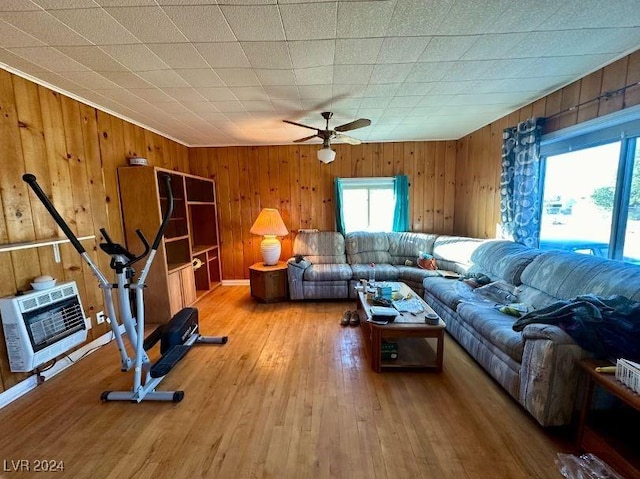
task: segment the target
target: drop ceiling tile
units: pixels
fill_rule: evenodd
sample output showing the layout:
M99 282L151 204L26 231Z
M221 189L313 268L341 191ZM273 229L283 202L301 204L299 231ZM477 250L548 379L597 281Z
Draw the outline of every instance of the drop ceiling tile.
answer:
M555 57L532 59L532 68L541 76L572 75L579 75L583 72L596 70L599 65L605 64L611 55L601 54L599 55L583 55L575 56Z
M217 110L212 104L211 106L214 110L209 112L207 111L199 111L198 116L209 122L218 122L216 121L224 122L228 121L226 117L223 113L217 111Z
M195 89L191 87L163 87L162 90L170 96L175 99L181 103L192 102L201 102L207 100Z
M137 75L131 72L127 71L99 71L100 74L120 86L127 89L132 88L151 88L154 86L149 83L141 78Z
M231 89L224 87L219 88L197 88L198 92L205 98L210 101L232 101L237 100Z
M53 16L44 11L16 11L12 12L0 12L0 18L8 23L33 36L50 46L86 45L90 42L78 34L65 25Z
M463 60L480 60L491 59L514 58L521 58L525 56L532 56L516 46L522 42L529 43L531 33L507 33L503 34L494 34L480 35L476 42L459 58ZM537 49L538 54L541 51Z
M264 85L295 85L295 78L294 74L292 70L284 70L262 69L256 69L255 72L260 82Z
M413 68L414 64L379 64L374 67L373 72L371 76L370 83L374 84L383 83L403 83Z
M225 68L220 68L215 71L227 87L244 86L258 86L261 84L253 71L249 69L233 68L223 69Z
M172 68L177 69L192 69L205 68L209 66L207 63L194 47L190 44L182 43L184 44L149 44L149 48L165 63Z
M111 15L136 37L142 42L149 43L158 43L185 42L186 39L160 7L143 6L139 7L110 7L105 10Z
M277 5L257 6L232 6L226 5L221 7L223 13L238 41L278 41L286 39L284 33Z
M244 100L240 103L249 111L273 111L273 107L269 101L253 101L249 100L249 101Z
M454 4L447 13L447 19L439 24L434 30L434 34L439 35L455 35L464 32L467 34L479 34L486 33L488 29L504 12L508 15L514 10L508 10L511 0L490 0L490 1L456 2Z
M152 104L156 104L166 102L175 102L175 99L174 99L166 93L158 88L132 88L127 90Z
M210 65L215 68L221 67L226 68L247 68L251 65L239 43L219 43L196 43L195 47Z
M429 43L432 37L393 37L385 38L377 59L377 63L411 63L416 62L419 57Z
M291 69L292 67L289 51L286 42L241 42L241 45L252 67L257 68Z
M157 105L158 108L167 113L174 115L178 115L183 114L189 111L180 103L174 100L175 101L159 103Z
M377 121L382 115L385 111L384 108L364 108L360 107L357 116L363 118L367 118L372 121L372 125L365 130L360 130L366 132L370 131L371 127L374 127ZM357 133L360 134L360 132Z
M140 42L134 36L102 8L84 8L78 9L53 10L49 12L73 30L95 44L101 45L112 44L127 44Z
M544 23L540 25L539 29L544 30L561 30L566 28L566 19L570 18L577 28L627 27L631 27L640 25L640 11L638 8L638 3L634 0L624 0L606 5L607 8L603 8L603 4L595 0L573 0L566 2L557 2L559 7L553 16L550 16ZM598 12L594 16L593 12Z
M44 67L31 62L7 50L0 48L0 62L6 65L10 65L13 69L16 69L21 72L26 73L32 74L48 70Z
M243 101L247 100L260 101L268 101L268 95L262 87L232 87L231 90L234 94L237 99Z
M317 108L318 104L318 100L316 99L306 99L302 100L301 98L300 103L302 104L303 110L308 111L313 111L319 109Z
M442 82L434 82L428 94L437 95L450 95L470 93L472 92L476 93L480 93L477 89L478 81L473 80L461 81L449 81L443 80Z
M529 0L512 0L510 10L514 12L522 12L526 11L531 13L526 15L502 15L496 19L493 23L488 26L487 31L493 33L527 32L546 28L547 25L551 25L556 13L562 4L556 0L536 0L534 3ZM550 27L551 30L556 27ZM601 11L605 9L598 9Z
M363 97L360 104L360 108L385 108L391 103L392 97ZM395 105L394 102L394 106L400 106L402 105ZM394 100L395 103L395 97Z
M206 68L208 69L182 69L176 70L176 73L182 77L187 83L193 87L212 87L223 86L223 82L213 70Z
M302 104L300 100L292 99L275 99L271 101L275 111L279 113L285 113L290 114L286 116L293 118L293 113L301 112L303 109Z
M100 47L113 58L133 71L139 72L153 70L159 70L168 68L169 67L146 46L141 44L135 44L133 45L108 45Z
M333 80L333 66L324 66L320 67L315 67L303 69L294 69L297 85L308 85L331 84Z
M0 21L0 45L5 48L20 47L27 47L45 45L43 42L11 25L3 21Z
M335 64L375 64L383 42L383 38L367 38L365 39L336 39Z
M0 4L0 11L32 11L41 10L39 6L33 3L28 0L3 0Z
M82 88L74 82L69 80L63 76L53 72L49 71L43 71L33 75L37 78L47 83L56 87L57 89L71 93Z
M364 92L364 97L378 97L393 96L401 85L401 83L390 83L388 84L372 84L367 86Z
M434 37L433 37L418 59L419 62L454 61L460 59L464 53L476 43L481 36L469 36Z
M103 95L104 97L114 101L129 108L135 109L136 105L139 101L138 97L130 92L121 88L116 89L97 89L96 92Z
M312 41L300 41L288 42L289 51L294 68L302 68L331 65L334 63L335 49L335 40L314 40Z
M447 78L453 79L459 81L480 79L485 78L485 72L491 69L493 65L493 60L471 60L469 61L461 61L453 62L447 72Z
M92 71L74 71L66 73L65 77L70 80L87 89L94 90L107 90L105 89L114 90L119 89L118 85L101 75Z
M535 67L536 58L521 58L519 59L508 59L491 61L487 69L483 72L483 76L476 78L480 80L492 79L515 78L530 77ZM545 76L541 72L537 71L535 76Z
M392 100L392 106L400 108L407 108L415 106L422 98L419 96L394 96Z
M17 55L29 61L54 72L85 71L89 70L87 67L51 47L35 47L13 48L8 50Z
M155 70L151 71L138 72L138 75L145 80L157 87L163 88L174 87L184 87L188 86L185 80L174 71L170 70Z
M98 4L104 7L119 7L142 6L155 6L156 4L155 0L93 0Z
M332 94L332 85L305 85L298 87L300 98L309 99L323 99L330 98Z
M637 45L640 40L640 32L638 28L608 29L584 30L533 32L528 35L528 37L515 47L522 51L521 56L539 57L539 51L545 51L544 56L565 56L606 53L620 53L627 50L624 40L628 40L628 46ZM534 42L538 48L534 49Z
M163 8L164 11L190 42L215 42L234 41L236 38L218 6L209 4L209 5L198 6L194 5L188 6L167 6Z
M114 72L119 71L121 72L129 70L124 65L116 61L97 46L88 46L63 46L57 47L57 50L61 52L82 64L95 71L105 72L110 71Z
M374 65L336 65L334 68L333 80L334 84L368 84L374 68Z
M268 96L272 99L297 99L301 96L296 86L265 86L264 89Z
M433 82L413 82L407 81L399 86L395 94L397 96L422 96L429 93L433 87L435 83Z
M394 0L381 0L379 1L345 2L339 2L337 36L340 38L360 38L379 37L384 35L393 12L395 4Z
M333 39L336 34L336 22L337 2L335 3L305 3L282 5L279 8L287 40L304 40L327 39Z
M213 101L212 104L221 112L225 113L240 112L244 112L245 110L241 103L238 101Z
M397 3L387 30L386 34L392 36L409 36L424 35L425 33L432 34L441 23L449 20L448 13L454 3L455 0L404 0Z

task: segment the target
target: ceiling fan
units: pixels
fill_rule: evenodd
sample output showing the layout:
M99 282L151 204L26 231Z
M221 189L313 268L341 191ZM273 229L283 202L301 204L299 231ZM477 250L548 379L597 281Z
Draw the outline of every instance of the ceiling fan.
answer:
M330 129L328 124L333 115L333 112L322 112L321 114L326 122L325 130L288 120L282 120L286 123L314 130L316 130L316 134L293 141L296 142L303 142L316 137L323 139L323 147L318 152L318 158L323 164L331 163L335 158L335 151L330 148L331 140L336 139L340 140L352 145L357 145L362 142L355 138L342 134L342 132L357 129L371 125L371 120L363 118L358 119L348 123Z

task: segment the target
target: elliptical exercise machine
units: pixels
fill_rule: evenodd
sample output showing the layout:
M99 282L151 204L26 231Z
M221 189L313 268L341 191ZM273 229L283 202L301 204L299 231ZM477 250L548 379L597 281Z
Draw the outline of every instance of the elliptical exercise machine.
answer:
M135 230L144 247L143 253L137 256L118 243L113 242L104 228L99 229L105 241L98 246L111 257L110 268L115 271L116 284L110 283L91 258L39 185L35 176L27 173L22 178L31 188L97 278L103 294L112 332L121 356L121 371L134 370L133 386L131 391L104 391L101 396L102 401L123 401L140 402L144 400L180 402L184 396L184 391L155 391L158 385L175 365L181 360L194 344L226 344L228 337L201 336L199 332L198 310L194 308L183 308L167 323L159 326L144 340L144 307L143 294L145 282L173 210L174 202L171 186L171 179L168 175L164 176L167 193L168 205L151 247L141 230ZM155 363L151 363L147 352L159 341L161 357ZM122 323L134 353L133 359L127 353L120 327ZM137 281L133 282L136 274L131 265L147 257L146 261ZM120 312L120 322L115 311L113 289L118 291L118 301ZM132 314L133 308L137 314Z

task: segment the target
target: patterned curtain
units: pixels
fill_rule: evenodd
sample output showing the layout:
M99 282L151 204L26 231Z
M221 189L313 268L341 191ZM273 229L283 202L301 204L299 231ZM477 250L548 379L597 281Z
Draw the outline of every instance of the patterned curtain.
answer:
M540 140L544 118L532 118L520 123L515 127L505 129L503 133L502 168L500 189L501 197L501 211L502 237L533 247L538 247L539 236L542 195L540 180L541 174L540 149Z

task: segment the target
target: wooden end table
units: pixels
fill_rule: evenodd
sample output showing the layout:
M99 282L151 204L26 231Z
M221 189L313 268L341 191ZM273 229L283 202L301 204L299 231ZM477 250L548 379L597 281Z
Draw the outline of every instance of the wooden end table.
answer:
M399 285L399 293L405 296L411 295L419 300L424 311L415 315L406 312L397 316L395 320L385 325L378 324L371 322L371 303L364 292L360 291L357 296L357 306L360 316L360 323L370 360L371 369L377 372L392 370L429 370L441 373L443 366L444 342L444 331L446 326L443 320L438 317L438 323L433 325L425 323L425 314L434 313L433 309L404 283L386 283L395 288ZM398 343L398 358L387 360L381 359L382 343L386 338ZM425 339L434 337L437 343L435 352Z
M250 273L250 280L251 296L266 303L288 300L288 290L287 263L280 261L275 265L267 266L262 262L256 263L249 267Z
M626 478L640 477L640 447L637 439L640 422L640 395L636 394L630 389L616 379L614 374L597 373L594 369L599 366L612 366L608 361L585 360L580 362L580 366L586 374L586 389L578 426L577 439L578 445L583 451L593 453ZM592 399L596 386L621 400L627 407L626 409L604 410L592 411Z

